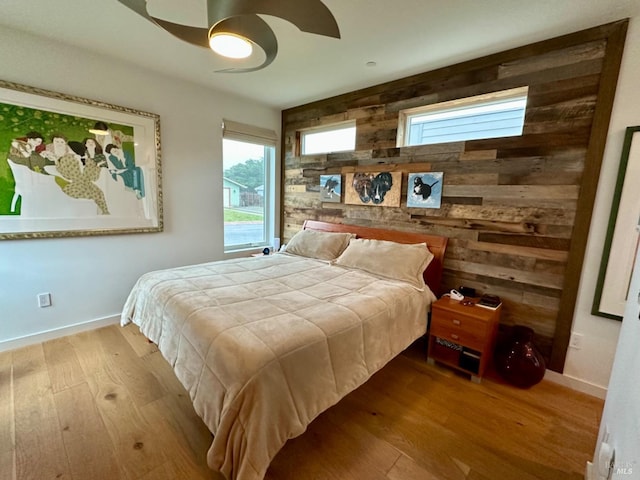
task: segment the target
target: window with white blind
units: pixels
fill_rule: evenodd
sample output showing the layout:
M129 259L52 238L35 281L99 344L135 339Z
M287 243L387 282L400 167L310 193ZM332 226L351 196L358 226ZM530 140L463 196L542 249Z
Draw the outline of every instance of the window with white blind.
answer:
M228 120L223 120L223 196L224 218L224 248L226 252L257 247L272 246L274 237L275 223L275 176L276 132L269 130Z
M508 90L409 109L401 111L397 146L411 146L522 135L527 101L528 87L521 87Z

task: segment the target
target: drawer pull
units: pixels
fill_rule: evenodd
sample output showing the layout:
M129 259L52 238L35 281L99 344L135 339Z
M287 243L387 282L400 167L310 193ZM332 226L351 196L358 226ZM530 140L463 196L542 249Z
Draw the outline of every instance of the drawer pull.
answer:
M457 319L453 319L452 321L454 325L460 326L461 325L461 321Z
M450 335L452 339L457 340L459 339L459 336L457 334L453 333Z

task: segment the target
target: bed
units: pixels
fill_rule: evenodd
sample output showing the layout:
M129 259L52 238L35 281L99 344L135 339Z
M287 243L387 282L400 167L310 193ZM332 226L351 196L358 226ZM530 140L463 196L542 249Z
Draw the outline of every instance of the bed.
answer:
M210 467L232 480L262 480L271 461L287 440L303 433L312 420L361 384L426 332L428 308L439 292L442 263L448 239L444 237L314 221L308 221L290 241L284 253L220 261L147 273L136 282L123 308L121 324L135 323L149 340L156 344L191 397L195 409L214 436L206 458Z

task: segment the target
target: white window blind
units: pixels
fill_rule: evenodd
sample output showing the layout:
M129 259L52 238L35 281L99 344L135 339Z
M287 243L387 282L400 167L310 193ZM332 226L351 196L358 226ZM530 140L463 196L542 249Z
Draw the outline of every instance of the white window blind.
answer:
M276 146L277 139L277 135L275 131L226 119L223 119L223 137L232 140Z

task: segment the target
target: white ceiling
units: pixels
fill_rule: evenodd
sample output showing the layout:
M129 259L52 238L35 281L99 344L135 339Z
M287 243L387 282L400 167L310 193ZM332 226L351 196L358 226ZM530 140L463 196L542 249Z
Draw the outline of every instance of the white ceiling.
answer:
M278 56L270 66L256 72L236 74L215 73L230 65L209 50L183 42L142 18L116 0L0 0L0 25L83 47L98 54L114 57L166 74L213 88L247 97L277 108L287 108L400 78L617 20L640 15L640 0L323 0L338 22L343 38L337 39L300 32L295 26L279 18L263 17L275 32L279 45ZM206 0L148 0L149 11L154 15L178 23L206 27ZM377 66L366 66L367 62L375 62Z

